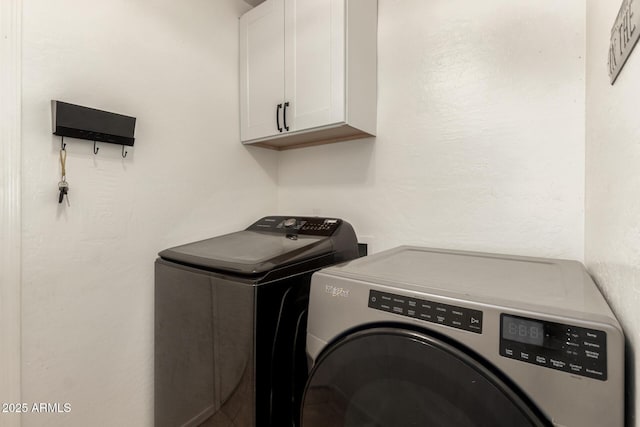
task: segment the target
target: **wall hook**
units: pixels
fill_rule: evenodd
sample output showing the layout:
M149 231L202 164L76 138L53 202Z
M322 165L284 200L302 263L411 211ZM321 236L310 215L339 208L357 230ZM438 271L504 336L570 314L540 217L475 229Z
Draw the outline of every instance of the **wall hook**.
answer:
M66 144L64 142L64 136L62 136L61 139L61 150L65 150L66 148Z
M94 154L97 155L99 150L99 147L96 147L96 141L94 141Z
M126 146L122 145L122 157L125 158L126 158L126 157L128 153L129 152L125 152L125 147Z

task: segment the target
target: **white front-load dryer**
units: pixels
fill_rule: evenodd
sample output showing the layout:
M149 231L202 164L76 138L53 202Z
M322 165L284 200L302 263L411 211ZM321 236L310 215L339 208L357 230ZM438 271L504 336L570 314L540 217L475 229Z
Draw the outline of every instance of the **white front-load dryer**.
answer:
M624 422L624 337L620 326L597 287L579 262L411 247L401 247L316 272L312 278L307 335L307 352L312 368L303 399L301 427L326 427L489 426L493 427L548 426L587 427L622 426Z

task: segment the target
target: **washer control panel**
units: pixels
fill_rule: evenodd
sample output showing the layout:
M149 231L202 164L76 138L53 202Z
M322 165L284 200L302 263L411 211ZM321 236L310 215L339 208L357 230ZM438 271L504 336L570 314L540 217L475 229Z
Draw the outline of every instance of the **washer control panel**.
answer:
M303 235L326 236L332 236L342 223L342 220L335 218L305 217L269 216L259 220L247 228L247 230L282 234Z
M382 292L370 289L368 307L379 310L394 313L400 315L476 333L482 333L482 321L483 315L482 311L406 296Z
M501 356L544 367L604 381L607 379L607 360L606 333L603 331L501 313L500 331L500 352Z

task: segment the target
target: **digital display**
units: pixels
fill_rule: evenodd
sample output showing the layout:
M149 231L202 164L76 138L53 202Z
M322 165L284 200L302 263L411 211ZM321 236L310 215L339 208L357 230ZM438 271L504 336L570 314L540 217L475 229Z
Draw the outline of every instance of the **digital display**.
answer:
M544 339L544 328L542 323L513 317L505 315L502 318L502 338L505 339L527 344L542 346Z

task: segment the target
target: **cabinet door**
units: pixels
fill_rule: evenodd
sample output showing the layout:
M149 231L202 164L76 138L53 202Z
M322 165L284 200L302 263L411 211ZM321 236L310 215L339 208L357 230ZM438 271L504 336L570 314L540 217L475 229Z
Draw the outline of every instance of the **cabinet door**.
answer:
M274 135L280 133L277 126L277 120L283 120L281 110L277 119L278 110L277 105L283 103L284 89L284 0L268 0L243 15L240 19L240 128L241 140L245 141Z
M285 101L289 102L286 111L286 121L290 131L303 130L345 121L345 0L286 0L285 5Z

